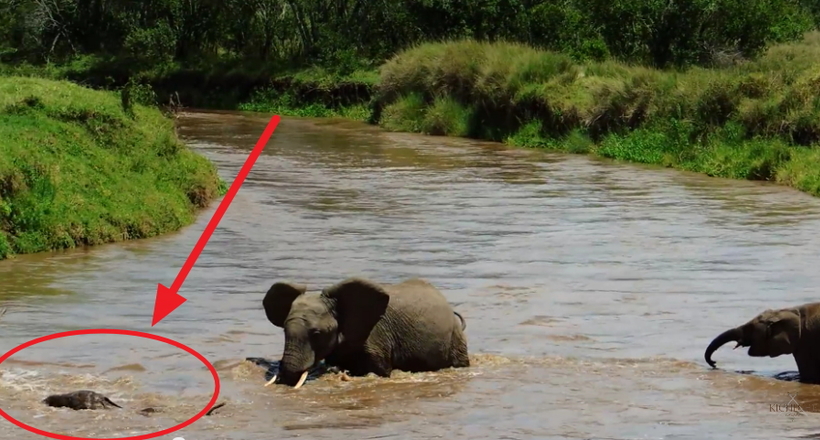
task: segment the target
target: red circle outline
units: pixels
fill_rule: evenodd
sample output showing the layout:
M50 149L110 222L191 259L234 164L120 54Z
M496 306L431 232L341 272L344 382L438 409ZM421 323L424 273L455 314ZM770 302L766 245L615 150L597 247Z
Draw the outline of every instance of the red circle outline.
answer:
M60 440L146 440L172 433L188 426L201 418L215 405L220 389L220 382L218 374L215 368L203 355L191 348L177 341L157 335L138 331L119 329L85 329L56 333L40 337L15 347L0 357L0 364L16 353L26 348L45 341L71 336L91 334L115 334L140 337L160 341L181 349L191 354L201 361L212 374L214 381L214 394L204 409L192 418L186 421L167 429L153 433L127 437L102 438L88 437L77 437L57 434L35 428L17 420L7 414L4 410L0 409L0 416L19 427L36 434Z

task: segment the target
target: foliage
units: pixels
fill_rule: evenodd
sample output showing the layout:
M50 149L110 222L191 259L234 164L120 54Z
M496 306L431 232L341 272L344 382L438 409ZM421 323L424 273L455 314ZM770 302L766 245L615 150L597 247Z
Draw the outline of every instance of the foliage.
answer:
M119 65L142 69L177 63L189 66L223 60L243 63L313 64L332 68L343 74L374 67L397 52L425 41L441 41L468 38L487 42L503 41L525 43L536 48L563 51L578 61L587 59L602 60L612 55L622 61L648 63L656 66L706 64L734 57L753 57L769 44L794 40L814 25L820 13L816 3L806 0L699 0L672 2L665 0L487 0L465 1L443 0L182 0L0 0L0 62L64 63L79 56L96 55L124 61Z
M211 162L189 150L176 138L172 122L157 110L135 102L125 111L117 94L89 90L70 83L22 77L0 77L0 154L0 259L15 253L29 253L147 237L178 229L193 222L197 209L205 206L226 189Z
M370 120L390 129L480 138L676 167L719 176L781 181L820 196L820 149L813 148L820 138L819 33L804 33L820 24L820 6L811 0L474 0L381 0L0 0L0 74L19 76L0 79L0 136L11 141L0 144L0 256L147 236L174 229L192 221L192 210L224 190L211 164L180 146L169 122L149 107L178 96L186 106L234 108L313 116L339 116ZM121 90L121 98L68 85L20 76L66 79L96 88Z
M382 66L377 98L378 122L387 129L437 134L460 135L507 142L516 145L585 153L621 160L669 166L722 177L783 182L820 196L820 148L820 32L811 32L801 42L775 45L756 61L719 69L692 68L684 72L648 68L609 61L576 63L566 55L534 49L525 45L499 42L483 43L470 40L423 44L397 54Z

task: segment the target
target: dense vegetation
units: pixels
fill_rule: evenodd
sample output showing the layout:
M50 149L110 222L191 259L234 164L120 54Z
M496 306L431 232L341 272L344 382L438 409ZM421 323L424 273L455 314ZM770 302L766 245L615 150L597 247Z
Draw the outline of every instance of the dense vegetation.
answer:
M176 137L172 121L155 108L137 104L123 106L119 97L111 93L90 90L71 83L36 78L0 77L0 163L0 260L16 253L29 253L147 237L177 229L193 222L197 208L204 207L225 189L211 162L187 149Z
M313 0L0 0L0 70L67 79L97 88L132 90L144 100L164 103L177 95L188 106L232 108L314 116L337 115L372 121L390 129L482 138L676 167L718 176L779 181L820 196L820 157L814 147L820 139L820 60L820 33L813 31L820 22L820 4L815 0L507 0L417 0L411 1Z
M820 21L820 5L814 0L497 0L145 0L0 0L0 64L19 74L35 74L67 79L97 88L120 88L129 83L150 84L163 104L178 94L186 105L231 108L258 99L261 89L289 90L292 96L278 105L304 107L310 103L337 108L367 102L376 79L375 69L396 54L422 43L463 40L520 43L537 50L556 52L577 63L611 60L663 69L724 66L759 56L770 45L798 40Z
M665 0L380 0L1 0L0 5L0 50L4 61L17 60L64 62L80 54L111 56L123 61L155 64L178 62L190 64L212 63L215 58L279 63L310 62L345 70L371 66L416 43L433 40L472 38L479 40L520 42L537 48L567 53L579 60L612 57L660 66L712 63L719 56L754 56L768 44L796 39L812 27L819 8L815 0L697 0L673 2Z
M517 145L542 147L645 163L660 164L722 177L779 181L820 196L820 98L820 33L812 33L803 42L773 47L761 58L732 68L716 69L693 68L684 72L666 71L608 61L576 64L566 56L517 44L461 42L422 45L399 54L382 67L375 115L382 126L396 130L501 140Z

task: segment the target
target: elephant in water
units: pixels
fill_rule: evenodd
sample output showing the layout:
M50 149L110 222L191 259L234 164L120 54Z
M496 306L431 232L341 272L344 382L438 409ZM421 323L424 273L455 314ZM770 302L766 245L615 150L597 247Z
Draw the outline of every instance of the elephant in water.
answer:
M820 385L820 313L820 303L809 303L800 306L773 310L766 310L743 325L727 330L716 337L708 346L704 356L707 363L714 368L716 363L710 357L719 347L731 341L737 342L735 349L739 347L750 347L747 355L755 357L775 357L792 353L796 362L800 375L800 382Z
M79 390L63 394L58 394L50 395L41 401L47 405L56 408L69 408L73 410L90 410L107 409L114 407L122 409L122 407L112 401L106 396L100 393L89 390ZM140 414L147 415L159 411L155 408L149 407L139 411ZM224 406L224 402L212 407L205 415L209 416L216 410Z
M265 384L282 383L298 388L302 386L309 370L324 360L326 365L336 367L354 376L362 376L372 373L389 378L393 369L409 372L433 371L450 367L459 368L470 366L464 320L453 309L441 292L427 281L415 278L391 285L381 285L362 278L349 278L319 292L306 294L306 286L281 282L274 283L262 300L267 319L274 325L284 329L285 345L278 374Z
M66 407L75 410L82 410L89 409L93 410L100 409L106 409L110 407L123 408L112 401L106 396L96 392L88 390L80 390L64 394L50 395L41 401L51 407Z

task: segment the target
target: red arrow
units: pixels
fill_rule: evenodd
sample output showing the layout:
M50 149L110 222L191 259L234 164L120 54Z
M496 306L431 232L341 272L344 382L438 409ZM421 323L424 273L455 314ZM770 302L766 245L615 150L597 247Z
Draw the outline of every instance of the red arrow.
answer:
M245 179L275 130L280 120L280 116L273 115L249 156L205 229L174 281L170 289L159 283L158 285L153 314L152 327L184 303L187 299L178 294L179 290L224 214L242 185Z

